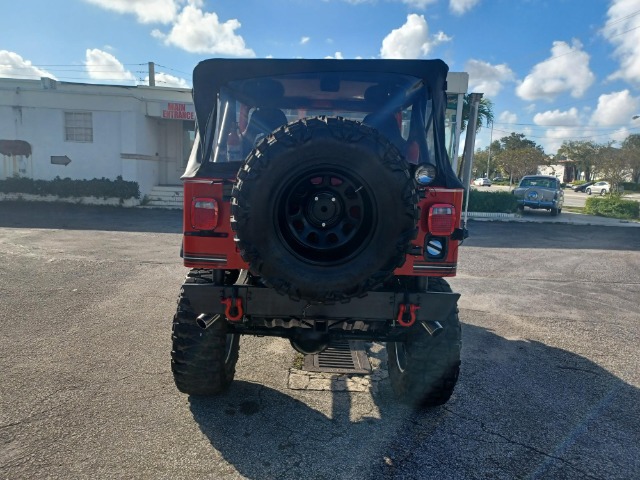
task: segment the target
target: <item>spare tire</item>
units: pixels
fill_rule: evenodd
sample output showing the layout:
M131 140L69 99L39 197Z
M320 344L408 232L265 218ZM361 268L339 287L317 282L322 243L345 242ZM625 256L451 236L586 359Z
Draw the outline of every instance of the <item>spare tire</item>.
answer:
M418 214L415 188L406 163L397 148L375 130L358 122L332 117L317 117L303 120L282 127L266 138L251 152L238 173L238 180L232 194L232 223L240 252L253 274L261 276L265 283L282 294L311 301L341 301L363 294L379 285L403 264L410 240L415 238Z

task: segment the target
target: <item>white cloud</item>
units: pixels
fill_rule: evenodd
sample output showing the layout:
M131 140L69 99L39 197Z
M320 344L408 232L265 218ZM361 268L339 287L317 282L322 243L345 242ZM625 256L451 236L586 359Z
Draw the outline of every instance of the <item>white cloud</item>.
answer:
M450 9L454 14L461 15L465 13L471 9L478 4L480 0L450 0L450 6L449 4Z
M619 142L623 142L631 133L627 127L621 127L621 128L615 131L610 134L610 139Z
M157 30L152 31L152 36L163 40L165 44L176 46L190 53L225 55L243 57L255 57L255 52L251 49L247 48L243 38L234 32L241 27L240 22L233 18L221 24L216 13L205 12L191 4L184 7L173 24L169 33L165 34Z
M633 97L627 89L622 91L600 95L597 107L593 113L590 120L590 124L598 126L626 125L630 123L633 115L638 113L640 106L640 97Z
M325 59L336 59L340 60L344 59L342 52L338 51L332 56L326 56Z
M304 45L308 43L310 41L310 37L306 36L303 36L300 41L300 45Z
M427 5L437 2L437 0L401 0L402 3L406 4L411 7L418 9L424 10L425 9Z
M134 14L140 23L169 23L176 17L179 4L184 2L180 0L84 0L87 2L98 6L104 9L111 10L123 14Z
M507 110L502 112L501 112L499 116L498 117L499 122L505 124L514 124L516 123L518 118L516 114Z
M533 118L533 122L537 125L546 126L578 126L580 122L578 110L574 107L566 111L561 111L558 109L551 111L546 111L541 113L537 113Z
M636 85L640 85L640 30L638 27L637 16L633 15L638 11L638 0L614 0L611 5L608 11L608 19L603 31L603 36L616 46L614 54L620 63L620 68L609 77L612 79L622 79L628 82Z
M571 46L565 42L557 41L553 43L550 58L534 66L531 72L516 89L517 95L526 100L544 99L550 101L565 92L569 92L575 99L582 96L593 83L595 78L589 67L590 56L582 50L582 45L578 40L574 40Z
M629 89L599 96L597 108L591 114L587 122L583 121L590 109L582 109L582 114L577 108L572 108L566 111L554 110L536 114L533 119L536 125L551 127L544 131L544 137L539 140L547 152L552 153L556 152L563 142L570 139L583 140L593 139L600 144L609 140L622 141L629 133L627 125L630 125L631 117L640 109L640 97L635 97L630 94Z
M582 134L577 129L566 127L556 127L545 130L545 135L539 142L543 147L546 153L551 154L555 154L566 139L568 140L577 136L581 138Z
M190 88L190 86L186 80L172 75L161 72L155 73L156 86L165 87L186 88ZM144 82L144 83L148 85L150 77L146 76Z
M465 71L469 73L470 84L469 91L484 93L486 97L493 97L497 95L503 87L503 83L514 81L514 73L506 64L492 65L484 61L473 59L466 61Z
M85 67L89 77L95 80L112 81L134 81L135 77L131 72L125 69L123 64L119 61L111 54L102 50L96 49L87 49L86 54Z
M31 78L50 77L48 78L56 79L55 75L43 69L41 69L35 66L29 61L24 59L16 53L5 50L0 50L0 77L11 78Z
M427 55L437 44L452 40L451 38L442 32L429 36L428 25L423 15L411 14L407 16L407 22L399 28L395 29L384 38L380 52L380 56L385 59L416 59Z
M424 10L426 6L437 2L439 0L386 0L389 1L394 1L402 3L408 5L409 7ZM374 4L378 2L378 0L341 0L347 3L354 5L369 4ZM327 2L330 0L325 0L323 1Z

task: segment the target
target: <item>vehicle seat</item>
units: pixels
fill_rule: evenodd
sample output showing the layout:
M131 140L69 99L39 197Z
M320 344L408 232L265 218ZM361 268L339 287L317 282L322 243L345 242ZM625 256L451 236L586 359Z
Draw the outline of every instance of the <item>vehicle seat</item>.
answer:
M280 126L288 123L286 116L281 110L273 108L258 108L251 113L246 129L242 135L243 145L243 150L245 157L254 148L261 138L269 134Z
M404 154L406 147L407 141L403 138L395 115L384 112L375 112L369 114L363 119L363 123L376 129L397 147Z

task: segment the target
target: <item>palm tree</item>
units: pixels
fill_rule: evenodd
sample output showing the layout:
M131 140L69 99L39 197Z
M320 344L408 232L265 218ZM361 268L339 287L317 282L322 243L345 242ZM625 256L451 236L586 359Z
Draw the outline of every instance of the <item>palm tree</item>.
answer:
M493 108L493 103L490 99L482 97L478 106L478 119L476 127L476 132L483 126L487 126L493 123L494 119ZM462 114L462 122L461 131L465 131L469 118L470 112L469 93L464 95Z

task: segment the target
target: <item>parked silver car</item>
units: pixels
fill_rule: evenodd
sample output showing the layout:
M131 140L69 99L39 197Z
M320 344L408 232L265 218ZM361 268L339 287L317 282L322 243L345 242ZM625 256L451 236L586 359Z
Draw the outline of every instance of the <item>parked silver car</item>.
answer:
M605 181L600 181L593 184L586 189L586 194L590 195L594 193L601 195L605 195L606 193L610 193L611 187L609 183Z
M486 178L478 178L473 181L473 185L478 186L486 186L490 187L492 186L492 182L488 178L484 177Z
M522 178L518 186L512 192L516 197L518 204L518 209L523 212L525 207L536 209L545 209L550 211L553 216L557 215L561 212L564 200L564 193L561 187L561 183L556 177L541 175L530 175Z

